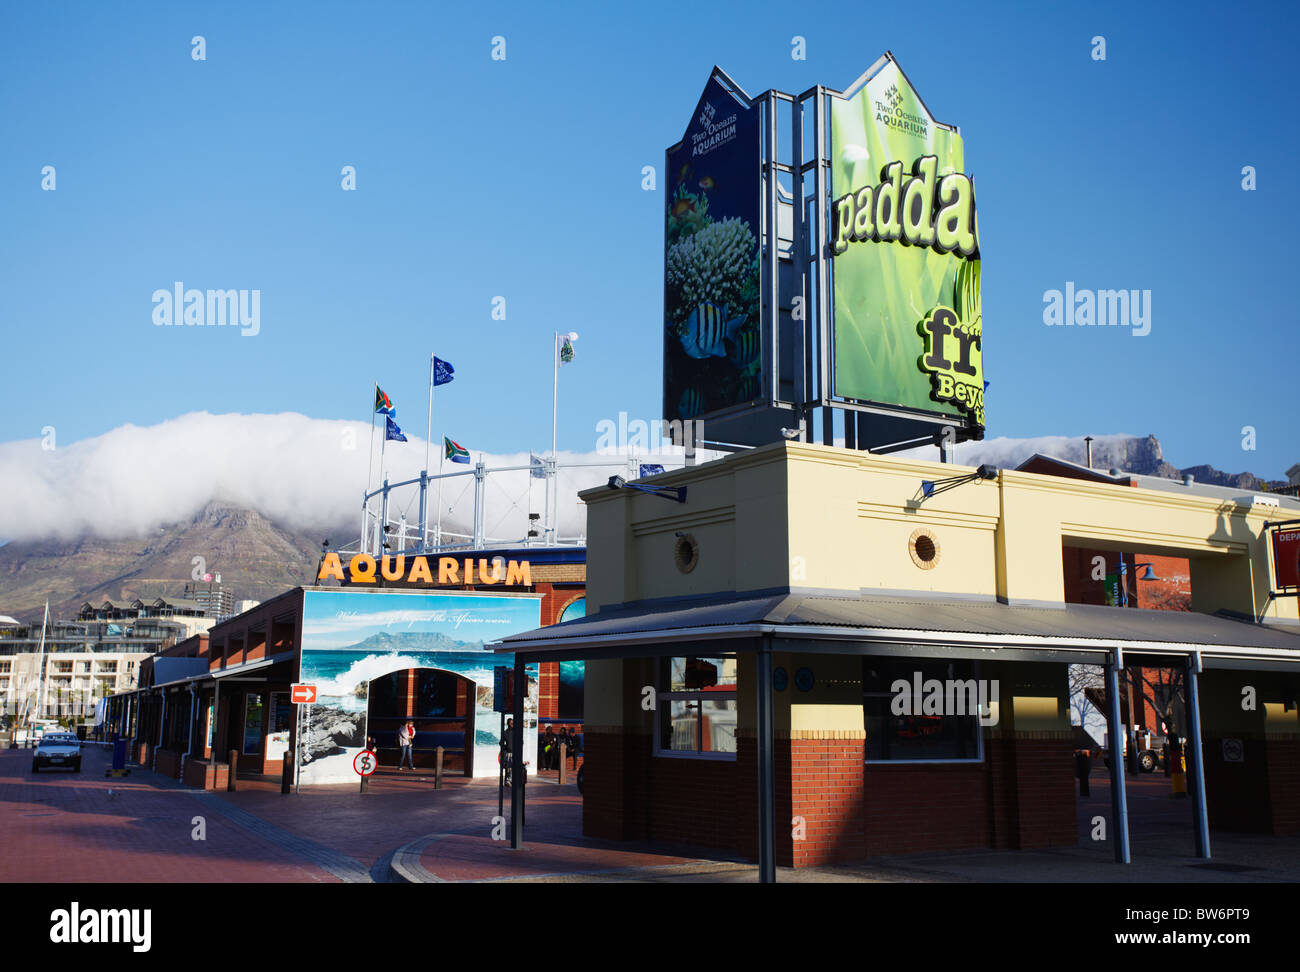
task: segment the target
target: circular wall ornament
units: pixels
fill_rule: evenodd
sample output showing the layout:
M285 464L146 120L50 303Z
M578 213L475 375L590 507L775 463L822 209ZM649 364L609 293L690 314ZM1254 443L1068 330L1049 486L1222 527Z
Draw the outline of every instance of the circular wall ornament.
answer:
M928 528L919 528L910 535L908 543L909 553L914 564L922 570L930 570L938 565L940 558L940 547L936 536Z
M776 667L773 672L773 686L774 690L779 692L787 689L789 680L787 670L783 667Z
M815 682L813 670L808 667L801 667L796 671L795 678L796 687L801 691L806 692L811 691Z
M682 534L677 537L674 547L674 560L678 570L683 573L689 573L696 567L699 557L699 545L692 534Z

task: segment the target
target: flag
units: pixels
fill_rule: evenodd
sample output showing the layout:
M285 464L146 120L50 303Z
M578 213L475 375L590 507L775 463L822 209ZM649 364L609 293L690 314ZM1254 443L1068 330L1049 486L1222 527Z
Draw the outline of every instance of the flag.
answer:
M442 385L451 382L454 377L454 368L450 363L440 359L435 356L433 360L433 382L435 386Z
M444 435L445 453L445 458L457 463L470 464L470 458L468 450Z
M541 479L546 479L546 468L542 459L534 455L530 451L530 474L532 478Z
M396 416L395 407L387 394L382 391L377 384L375 387L375 401L374 412L388 416Z
M661 464L640 464L639 469L639 478L644 478L665 472L665 467Z
M393 420L391 416L386 416L385 440L391 440L403 442L408 440L398 425Z
M571 341L568 337L565 337L560 349L559 355L561 363L569 363L573 361L575 356L575 351Z

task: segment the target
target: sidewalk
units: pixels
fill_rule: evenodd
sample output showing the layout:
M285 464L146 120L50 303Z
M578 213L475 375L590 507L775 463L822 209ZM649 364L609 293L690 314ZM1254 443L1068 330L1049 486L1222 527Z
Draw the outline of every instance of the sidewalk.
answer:
M0 839L7 852L0 862L0 881L224 882L445 882L755 882L756 866L707 849L594 840L581 835L582 799L574 785L534 778L527 785L527 822L522 850L510 850L508 838L509 797L499 818L496 781L446 777L443 790L434 790L432 773L381 771L362 795L357 784L309 788L296 795L281 795L278 778L240 778L237 793L196 791L136 766L127 778L104 778L110 755L99 747L85 746L81 774L52 771L31 775L29 750L0 750ZM1111 843L1091 839L1095 817L1111 818L1106 782L1093 780L1092 795L1077 802L1080 842L1077 846L1037 851L974 851L878 858L852 865L778 871L778 882L1294 882L1300 880L1300 838L1211 833L1213 861L1193 857L1189 802L1167 798L1168 781L1159 776L1130 781L1133 864L1115 865ZM204 820L206 840L193 840L196 817Z

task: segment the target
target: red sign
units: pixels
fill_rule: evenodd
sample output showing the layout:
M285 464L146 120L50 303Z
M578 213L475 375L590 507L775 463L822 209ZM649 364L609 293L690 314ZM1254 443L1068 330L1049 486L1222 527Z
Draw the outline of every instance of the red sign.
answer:
M295 704L304 704L315 703L317 699L317 687L312 684L302 684L300 683L291 685L291 702Z
M364 750L354 757L354 771L363 777L368 777L374 773L378 764L377 755L372 751L368 750Z
M1274 587L1276 590L1300 588L1300 524L1286 528L1274 528L1273 535Z

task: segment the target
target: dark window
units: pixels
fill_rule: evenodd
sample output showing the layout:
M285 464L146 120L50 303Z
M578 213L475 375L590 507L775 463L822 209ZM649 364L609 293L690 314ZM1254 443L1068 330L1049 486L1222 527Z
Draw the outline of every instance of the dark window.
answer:
M872 761L939 760L974 760L980 758L980 727L977 715L968 704L953 706L947 703L959 696L965 704L970 696L961 691L977 679L974 663L967 661L915 661L866 657L863 661L863 700L866 735L866 760ZM942 713L927 712L924 704L918 706L914 691L919 672L922 704L936 682L946 690ZM906 705L898 698L906 692ZM908 685L904 691L900 681Z

